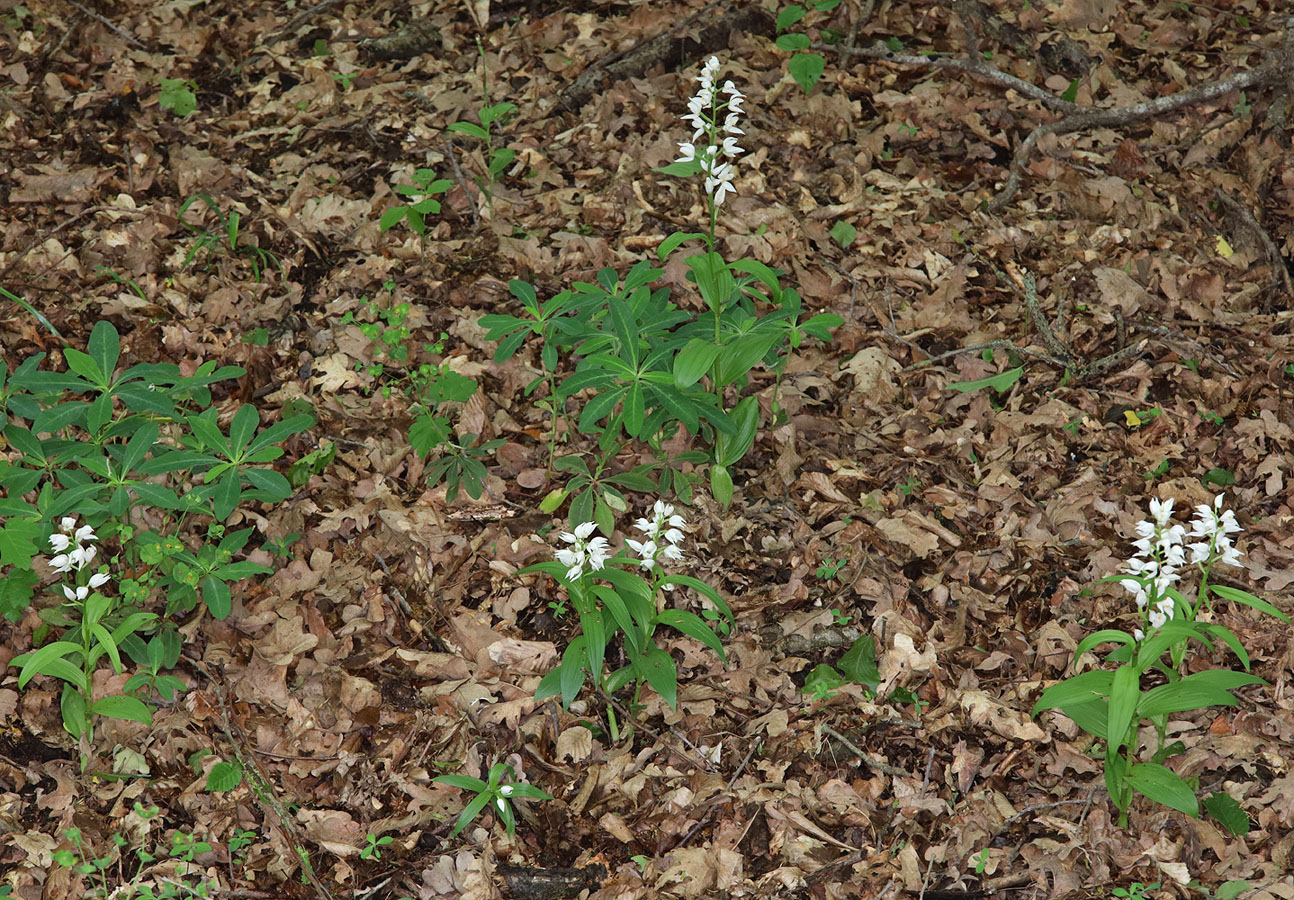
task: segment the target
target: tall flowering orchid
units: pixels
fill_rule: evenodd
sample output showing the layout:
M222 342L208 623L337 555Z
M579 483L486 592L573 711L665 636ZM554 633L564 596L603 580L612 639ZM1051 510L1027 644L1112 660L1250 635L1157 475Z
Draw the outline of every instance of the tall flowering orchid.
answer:
M91 563L98 553L94 543L98 538L90 524L77 527L75 516L60 519L60 531L52 534L49 539L50 547L57 555L50 559L50 567L60 574L66 575L74 570L79 572ZM92 576L92 581L99 576Z
M1120 582L1131 593L1151 629L1157 630L1174 617L1174 600L1168 591L1180 578L1179 569L1186 563L1183 543L1187 532L1182 525L1171 524L1173 501L1170 497L1168 501L1150 500L1151 518L1137 523L1136 528L1137 539L1133 543L1139 552L1126 563L1125 573L1130 576Z
M1104 660L1115 668L1090 668L1043 690L1032 713L1057 708L1083 729L1105 742L1105 784L1118 813L1119 827L1128 828L1128 814L1135 793L1195 817L1201 815L1196 789L1165 763L1186 748L1182 742L1167 743L1169 716L1214 706L1234 706L1239 701L1230 691L1243 686L1266 684L1250 672L1250 658L1236 634L1207 616L1209 594L1255 608L1287 623L1291 619L1270 603L1243 590L1209 583L1210 567L1218 562L1237 564L1241 558L1230 537L1241 530L1233 512L1224 510L1222 495L1211 504L1198 505L1190 530L1172 521L1173 500L1151 500L1149 518L1136 524L1136 554L1119 573L1102 580L1119 583L1134 596L1141 614L1140 622L1150 633L1137 628L1131 634L1115 628L1101 629L1079 641L1074 651L1075 662L1103 643L1119 645ZM1186 654L1193 641L1214 652L1225 644L1247 670L1184 668ZM1223 821L1223 813L1243 816L1234 800L1224 793L1215 793L1205 804L1209 813ZM1159 743L1148 760L1138 761L1141 746L1140 725L1145 720L1154 726ZM1195 599L1178 589L1190 548L1190 563L1199 568L1199 583ZM1155 684L1143 687L1145 676L1153 672Z
M692 140L679 144L679 163L697 163L705 176L705 190L710 195L713 207L720 205L727 193L735 193L733 182L736 172L732 160L745 151L737 143L737 136L745 134L739 125L744 97L731 80L726 81L721 89L716 85L720 65L717 57L712 56L704 65L698 79L700 87L688 104L688 112L682 119L693 126ZM704 137L705 144L697 144Z
M740 122L745 97L730 79L719 86L718 79L720 64L718 58L712 56L705 62L697 79L699 86L695 95L689 100L683 121L692 128L691 139L678 143L679 157L661 171L685 177L702 174L709 207L709 231L706 237L712 250L718 208L729 194L735 194L736 158L746 150L738 144L738 137L744 134Z
M590 537L597 526L592 522L586 522L576 527L573 532L563 532L560 536L569 546L556 550L555 555L558 561L567 568L566 576L569 581L576 582L583 576L586 566L593 571L602 570L609 556L609 546L606 537Z

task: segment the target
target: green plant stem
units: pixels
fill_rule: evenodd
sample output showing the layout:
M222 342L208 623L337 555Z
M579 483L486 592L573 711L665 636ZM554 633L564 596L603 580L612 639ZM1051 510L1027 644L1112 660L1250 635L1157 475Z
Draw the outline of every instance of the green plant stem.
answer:
M549 399L552 419L549 440L549 455L548 466L551 471L554 467L558 422L558 397L556 373L552 371L545 371L549 389Z

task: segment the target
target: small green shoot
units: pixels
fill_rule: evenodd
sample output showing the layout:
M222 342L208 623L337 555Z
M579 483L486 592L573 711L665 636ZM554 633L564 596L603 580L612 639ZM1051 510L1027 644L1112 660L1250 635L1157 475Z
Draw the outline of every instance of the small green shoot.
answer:
M392 836L386 835L379 837L371 833L366 835L366 845L360 849L360 858L366 860L380 860L382 855L380 848L387 845L391 844L394 840Z

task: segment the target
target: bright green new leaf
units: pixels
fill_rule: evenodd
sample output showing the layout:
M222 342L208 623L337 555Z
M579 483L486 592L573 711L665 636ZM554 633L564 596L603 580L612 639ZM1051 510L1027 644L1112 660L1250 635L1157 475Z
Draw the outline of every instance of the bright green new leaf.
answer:
M1006 391L1020 380L1024 371L1022 367L1016 367L990 377L967 382L957 382L948 384L947 388L963 393L967 393L989 387L997 392L1001 393Z

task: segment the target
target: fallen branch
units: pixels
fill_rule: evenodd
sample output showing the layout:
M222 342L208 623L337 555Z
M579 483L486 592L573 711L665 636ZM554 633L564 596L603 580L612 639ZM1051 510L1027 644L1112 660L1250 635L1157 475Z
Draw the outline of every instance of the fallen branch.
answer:
M604 92L609 83L642 76L653 67L677 68L691 62L694 57L727 44L732 31L772 31L773 18L756 4L717 12L721 7L720 0L715 0L684 20L626 50L609 55L589 65L563 92L557 103L558 107L570 112L577 112L594 97ZM710 20L700 32L699 41L679 34L689 26L705 21L707 16Z
M138 48L148 50L148 46L101 15L87 8L76 0L67 0L71 5L75 7L83 14L95 20L120 36L129 43Z
M812 46L814 50L832 51L845 55L872 59L882 62L932 69L946 69L964 72L973 76L1016 91L1027 98L1038 100L1050 108L1066 111L1083 110L1081 106L1064 100L1045 89L995 68L983 61L958 57L916 55L892 52L881 42L862 48L853 48L816 42Z
M1255 235L1263 247L1269 263L1273 270L1273 290L1283 290L1287 295L1294 296L1294 284L1281 252L1267 231L1247 208L1220 188L1215 188L1214 197L1232 216L1247 227L1249 231Z
M1037 297L1036 280L1032 272L1020 272L1009 265L1009 274L998 271L999 278L1008 278L1022 290L1030 318L1048 352L1037 351L1004 339L959 348L931 356L904 368L904 373L921 369L947 358L987 350L1007 350L1025 358L1046 362L1070 373L1075 383L1100 374L1141 354L1149 343L1147 338L1129 344L1121 313L1115 310L1120 349L1094 360L1087 360L1059 335L1067 333L1068 306L1062 297L1054 322L1048 322ZM893 322L885 330L891 337L923 353L923 349L900 336Z
M1101 127L1130 125L1177 110L1215 100L1232 92L1280 84L1287 91L1294 82L1294 17L1288 18L1282 47L1271 61L1262 66L1219 81L1125 107L1102 109L1086 107L1067 101L1038 86L989 65L977 53L978 39L965 5L954 4L963 21L968 54L966 58L896 53L880 42L864 48L815 42L812 49L918 68L955 70L1003 86L1065 114L1060 119L1037 126L1015 150L1004 187L987 205L988 212L998 212L1014 198L1020 187L1021 174L1039 140L1047 134L1061 135Z
M1107 109L1094 109L1073 113L1055 121L1037 126L1015 150L1005 186L988 205L988 211L997 212L1007 205L1019 190L1021 174L1039 140L1047 134L1060 135L1107 126L1126 126L1194 105L1210 102L1233 92L1267 86L1284 81L1287 75L1294 71L1294 58L1282 53L1276 60L1256 69L1239 73L1223 80L1129 106ZM1294 26L1293 18L1287 27Z

